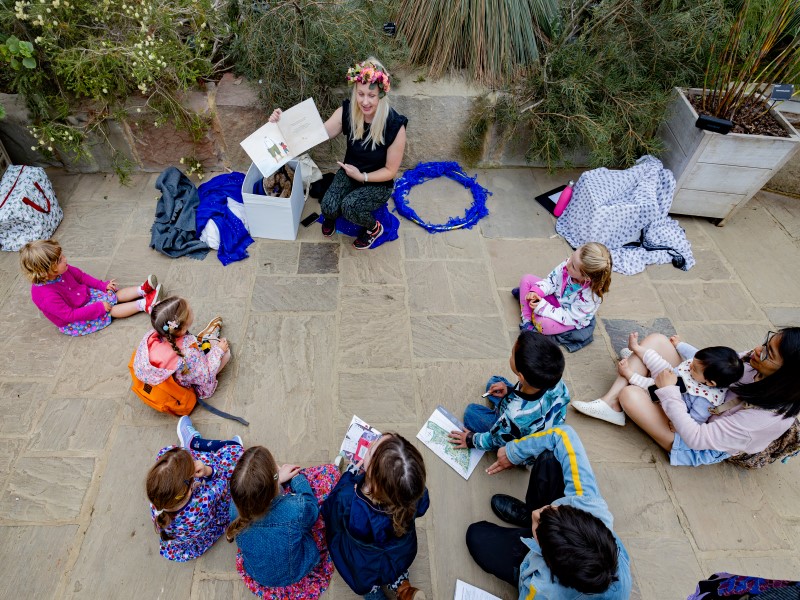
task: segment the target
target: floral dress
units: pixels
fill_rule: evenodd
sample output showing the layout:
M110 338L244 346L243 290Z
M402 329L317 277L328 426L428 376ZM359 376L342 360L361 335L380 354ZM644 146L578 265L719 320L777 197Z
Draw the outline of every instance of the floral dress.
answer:
M207 551L224 533L230 522L229 510L231 500L228 483L236 464L244 450L239 444L226 446L214 452L201 452L188 449L195 460L199 460L212 468L212 475L203 479L198 487L193 490L191 500L176 513L168 526L163 530L174 539L160 541L160 554L169 560L184 562L195 559ZM175 446L168 446L160 450L157 456L157 460L166 452ZM150 504L151 518L156 521L156 509Z
M59 327L59 331L67 335L76 337L86 335L103 329L110 325L112 318L109 312L95 319L80 321L75 321ZM97 289L89 287L89 299L82 305L85 306L100 301L105 301L113 306L118 303L117 297L114 291ZM60 284L64 281L60 274L54 279L38 284L32 284L38 287L54 284Z

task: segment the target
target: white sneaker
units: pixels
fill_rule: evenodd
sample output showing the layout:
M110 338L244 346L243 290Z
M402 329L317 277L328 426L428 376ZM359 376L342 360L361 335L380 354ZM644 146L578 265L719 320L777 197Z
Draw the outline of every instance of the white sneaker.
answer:
M616 411L607 404L600 398L590 402L574 401L570 403L577 411L591 417L606 421L615 425L624 426L626 421L625 413L622 411Z

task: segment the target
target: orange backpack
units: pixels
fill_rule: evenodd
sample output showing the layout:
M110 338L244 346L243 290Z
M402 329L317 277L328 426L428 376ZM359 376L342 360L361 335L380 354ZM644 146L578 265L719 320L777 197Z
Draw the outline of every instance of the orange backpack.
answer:
M137 378L134 371L134 361L136 353L135 350L128 365L132 380L132 391L146 404L158 411L179 416L190 415L197 402L197 396L193 388L186 388L178 384L172 376L168 378L160 384L154 385L144 383Z

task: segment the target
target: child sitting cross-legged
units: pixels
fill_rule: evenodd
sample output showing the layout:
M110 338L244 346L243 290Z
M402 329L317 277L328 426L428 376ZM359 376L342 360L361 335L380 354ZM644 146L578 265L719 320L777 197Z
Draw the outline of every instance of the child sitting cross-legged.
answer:
M672 365L654 350L645 348L638 343L638 333L634 332L629 335L628 349L641 360L650 373L651 377L647 377L634 372L627 362L627 356L618 363L618 372L632 384L648 390L653 401L659 402L654 378L665 369L673 370L677 376L677 385L690 416L698 423L705 423L718 406L724 403L728 387L740 379L744 372L744 363L738 353L732 348L719 346L706 348L699 350L684 342L675 334L670 340L684 361L673 369ZM630 355L624 351L623 355Z
M522 331L513 348L509 362L511 369L519 379L516 385L499 376L492 376L485 386L493 407L469 403L464 414L465 431L452 431L449 440L458 448L476 448L487 451L498 449L510 441L521 438L531 433L554 427L564 422L570 397L562 378L565 362L562 351L552 339L535 331Z

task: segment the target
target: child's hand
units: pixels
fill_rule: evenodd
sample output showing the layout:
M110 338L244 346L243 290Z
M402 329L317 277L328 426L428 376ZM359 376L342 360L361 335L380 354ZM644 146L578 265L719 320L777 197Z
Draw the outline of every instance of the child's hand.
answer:
M230 345L229 347L229 343L226 338L221 338L219 341L219 346L222 350L224 353L229 351Z
M276 108L270 116L268 121L271 123L277 123L280 119L282 112L280 108Z
M634 373L633 369L628 365L628 359L623 359L619 361L617 366L618 372L624 378L629 381Z
M455 430L450 432L449 437L450 443L454 445L456 449L467 448L467 444L466 442L468 434L471 432L465 428L463 431Z
M106 290L115 292L118 290L118 286L115 279L113 279L108 282Z
M677 384L677 376L671 369L666 369L661 372L655 377L655 382L656 386L660 389L665 387L674 386Z
M489 387L488 391L490 395L501 398L506 396L508 392L508 387L505 383L501 382L495 382Z
M285 464L279 468L278 474L278 478L279 484L284 484L289 482L292 478L300 473L301 468L297 465Z
M505 447L498 448L497 459L486 471L489 475L493 475L502 471L510 468L514 466L507 457L507 455Z
M106 313L110 313L112 308L112 306L109 302L105 301L101 301L104 306Z
M535 309L541 299L536 292L530 292L525 296L525 300L528 301L529 305L532 309Z
M676 335L671 336L669 339L673 346L677 348L677 347L681 342L680 336L676 334Z

